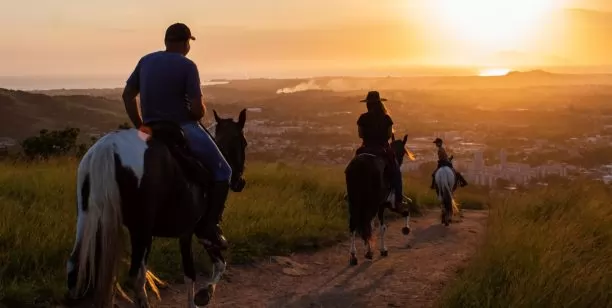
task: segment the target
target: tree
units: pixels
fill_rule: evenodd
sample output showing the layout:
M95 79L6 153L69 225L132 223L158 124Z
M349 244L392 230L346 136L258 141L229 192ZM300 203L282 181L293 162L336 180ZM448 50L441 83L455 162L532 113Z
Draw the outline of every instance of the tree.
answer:
M68 128L61 130L50 131L46 129L42 129L39 133L39 135L27 138L20 143L24 154L29 158L35 158L37 157L45 159L54 156L65 155L73 152L76 148L76 141L80 132L81 131L77 128L66 127Z

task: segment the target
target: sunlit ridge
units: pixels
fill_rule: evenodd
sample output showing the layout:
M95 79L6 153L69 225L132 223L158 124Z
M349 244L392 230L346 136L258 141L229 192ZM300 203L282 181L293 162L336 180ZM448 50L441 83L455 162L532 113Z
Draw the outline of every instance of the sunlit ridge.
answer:
M482 70L479 72L479 76L485 77L488 76L504 76L508 74L511 70L510 69L502 68L494 68L490 69L486 69Z

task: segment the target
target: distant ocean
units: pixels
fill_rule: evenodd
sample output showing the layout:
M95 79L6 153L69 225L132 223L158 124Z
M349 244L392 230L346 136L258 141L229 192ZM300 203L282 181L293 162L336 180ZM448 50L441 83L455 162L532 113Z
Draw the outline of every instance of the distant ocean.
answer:
M393 76L397 77L436 76L476 76L489 69L499 69L499 67L455 67L413 66L411 67L393 67L342 69L314 70L298 70L292 71L288 70L275 72L254 71L248 74L235 72L202 76L204 86L228 82L219 80L230 80L256 78L305 78L309 79L318 76L341 76L364 77L382 77ZM103 77L97 76L0 76L0 88L23 90L79 89L122 88L128 76L107 76ZM525 67L513 69L523 71L537 69L544 70L552 73L593 74L612 73L612 66L605 66Z
M16 77L0 76L0 88L28 91L33 90L71 89L90 89L95 88L99 89L108 88L122 88L125 84L126 77L64 77L48 76L40 77L32 76ZM228 83L225 81L203 81L202 86Z

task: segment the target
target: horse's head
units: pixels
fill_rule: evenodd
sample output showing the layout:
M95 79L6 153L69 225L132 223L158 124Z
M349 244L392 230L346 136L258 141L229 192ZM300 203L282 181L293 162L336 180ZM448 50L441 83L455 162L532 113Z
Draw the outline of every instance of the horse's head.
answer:
M392 134L392 141L390 144L391 147L394 152L400 166L401 164L402 166L404 156L407 154L405 147L408 137L407 135L404 136L402 140L396 140L394 134Z
M246 120L246 109L243 109L240 113L238 121L236 122L231 118L224 119L219 117L216 111L213 109L214 117L216 122L215 139L225 158L232 168L232 177L230 182L230 186L233 191L238 192L242 191L246 183L243 174L245 167L247 140L244 135L244 128Z

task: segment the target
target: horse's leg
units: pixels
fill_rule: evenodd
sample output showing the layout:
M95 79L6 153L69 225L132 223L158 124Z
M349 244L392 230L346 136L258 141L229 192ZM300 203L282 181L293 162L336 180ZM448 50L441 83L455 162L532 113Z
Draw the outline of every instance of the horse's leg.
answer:
M194 292L196 277L196 272L193 258L192 243L192 236L190 233L188 236L184 236L179 239L180 250L181 254L184 274L184 280L187 287L187 306L190 308L197 308L197 307L194 301Z
M409 210L404 210L402 213L402 215L405 219L405 225L402 229L402 234L405 235L409 235L411 230L410 227L409 223L410 221L410 214Z
M366 252L364 256L366 259L371 260L373 259L372 244L372 239L371 237L366 240L364 240L364 243L366 247ZM370 221L372 228L373 230L373 221Z
M353 266L358 264L358 260L356 256L356 231L352 230L351 229L350 236L351 243L350 246L350 252L349 263L352 267Z
M387 248L385 244L384 238L387 228L386 224L384 220L384 212L385 208L386 207L382 206L379 208L378 215L379 222L380 228L380 253L382 257L384 257L388 256L388 252Z
M224 258L221 250L217 247L213 247L206 245L204 247L208 254L210 258L213 265L212 269L211 278L208 283L206 288L199 289L195 295L194 301L196 305L203 306L207 306L213 298L215 293L216 285L220 282L221 278L225 272L226 268L226 262Z
M357 226L355 209L349 201L349 235L350 239L349 260L349 266L354 266L358 264L358 260L356 256L356 232ZM347 201L348 199L348 193L347 195Z
M447 226L451 223L453 211L452 198L450 193L450 189L445 188L443 194L443 201L444 207L445 219L444 223L446 227Z
M168 284L159 278L151 271L146 268L145 271L145 276L146 284L147 282L158 300L161 301L161 295L159 289L163 289L168 287ZM152 246L152 241L151 241L145 251L144 261L145 267L148 263L148 258L150 254Z
M129 276L130 284L134 291L135 295L135 301L134 303L136 307L145 308L149 307L146 291L146 275L147 271L145 262L145 258L147 254L147 249L151 247L152 239L151 235L142 235L142 233L137 234L130 230L131 245L132 249L131 259L131 263L129 271Z

